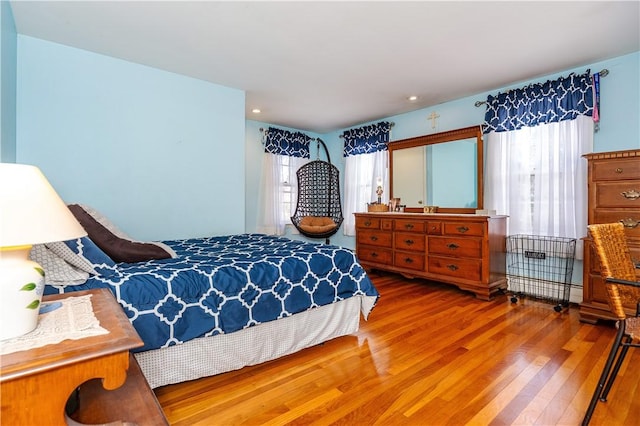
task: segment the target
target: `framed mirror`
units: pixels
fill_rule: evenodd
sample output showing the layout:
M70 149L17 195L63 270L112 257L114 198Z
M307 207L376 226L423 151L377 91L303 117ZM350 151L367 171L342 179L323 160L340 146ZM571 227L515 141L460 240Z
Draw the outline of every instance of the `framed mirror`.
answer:
M424 212L424 207L437 206L437 213L474 213L478 209L483 209L483 151L482 130L479 125L460 129L391 142L388 146L389 154L390 198L400 198L400 203L406 205L405 212Z

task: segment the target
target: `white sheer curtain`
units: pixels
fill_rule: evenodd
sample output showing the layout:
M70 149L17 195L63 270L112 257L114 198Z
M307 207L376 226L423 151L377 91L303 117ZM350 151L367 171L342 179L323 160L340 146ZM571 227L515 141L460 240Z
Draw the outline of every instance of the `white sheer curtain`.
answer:
M383 191L382 202L387 204L389 191L388 184L388 151L384 150L371 153L348 156L345 160L345 193L343 210L344 214L343 231L344 235L355 236L355 218L353 213L367 211L366 204L377 200L376 191L379 177L383 183Z
M389 141L390 131L393 123L384 121L345 131L342 136L345 142L344 150L345 166L345 193L343 207L344 216L343 231L344 235L355 236L355 218L353 213L367 211L367 203L377 201L378 196L375 191L380 183L383 189L381 200L384 204L388 203L389 190L388 183L388 154L387 145Z
M503 132L490 132L486 138L485 195L485 207L509 216L508 234L528 234L566 237L579 239L585 236L587 221L587 164L582 155L592 151L594 122L591 116L580 115L573 119ZM582 245L577 243L576 258L582 258Z
M264 153L262 183L260 193L261 198L260 202L261 210L258 215L258 221L257 232L273 235L285 235L286 225L291 224L290 217L294 214L297 198L297 183L296 171L310 160L306 158Z

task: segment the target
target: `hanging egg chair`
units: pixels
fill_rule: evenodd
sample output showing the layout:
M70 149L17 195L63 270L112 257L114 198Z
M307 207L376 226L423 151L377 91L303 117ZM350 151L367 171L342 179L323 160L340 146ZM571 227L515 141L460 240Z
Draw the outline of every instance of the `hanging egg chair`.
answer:
M328 161L317 160L309 162L298 169L296 173L298 182L298 197L295 212L291 219L292 223L301 234L310 238L325 238L328 245L329 237L337 232L343 221L339 184L339 171L331 162L327 147L322 140L317 138L318 148L321 143Z

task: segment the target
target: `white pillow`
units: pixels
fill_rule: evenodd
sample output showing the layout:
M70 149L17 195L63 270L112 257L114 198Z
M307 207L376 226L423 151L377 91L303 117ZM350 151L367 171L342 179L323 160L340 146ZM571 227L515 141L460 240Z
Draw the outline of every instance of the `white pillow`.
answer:
M90 261L76 253L64 242L55 242L51 243L47 243L46 248L54 254L72 266L92 275L99 275Z
M37 244L32 247L30 254L30 258L41 265L45 272L45 281L47 284L60 285L75 285L83 283L89 278L89 273L72 265L47 248L44 244Z

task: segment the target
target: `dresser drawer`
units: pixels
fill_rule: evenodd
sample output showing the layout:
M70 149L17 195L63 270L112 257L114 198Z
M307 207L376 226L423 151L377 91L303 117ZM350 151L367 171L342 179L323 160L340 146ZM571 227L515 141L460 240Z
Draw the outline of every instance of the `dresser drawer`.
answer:
M612 180L640 179L640 161L637 157L625 159L621 158L616 159L613 161L594 161L592 171L592 181Z
M425 221L419 220L404 220L396 219L394 222L394 230L399 231L406 231L418 233L425 233Z
M389 249L380 248L369 246L358 246L357 252L357 256L361 261L366 262L371 262L388 265L393 265L393 260L392 251Z
M483 236L484 234L484 223L468 222L444 222L443 227L443 235L460 235Z
M358 228L369 229L380 229L381 220L380 218L360 217L356 217L356 227Z
M420 271L424 271L425 261L425 255L413 252L405 252L395 251L394 254L394 266L404 268Z
M481 259L466 259L447 257L429 256L428 261L428 272L457 278L477 281L481 279L482 263Z
M640 238L640 211L636 209L632 210L620 210L596 209L593 214L594 223L607 223L622 222L625 226L625 232L628 238Z
M601 268L599 258L596 251L594 244L590 243L591 244L585 244L585 248L589 247L588 248L592 261L590 263L590 269L589 273L600 276L600 270ZM630 255L636 267L640 266L640 246L632 245L630 243L629 248ZM637 269L637 275L640 275L640 269Z
M442 254L447 256L477 258L481 258L482 254L482 246L483 240L480 238L459 238L437 237L429 237L429 254Z
M399 250L403 250L416 251L424 252L426 244L425 243L425 236L421 234L411 233L407 233L395 232L394 235L394 245L395 249Z
M365 229L358 232L357 242L358 244L375 245L373 246L387 247L391 248L392 244L392 234L389 232L374 230Z
M599 182L595 183L596 208L631 208L640 210L640 180L630 180L626 181L615 181Z
M440 222L428 221L426 225L426 230L428 234L433 235L441 235L442 233L442 222Z

